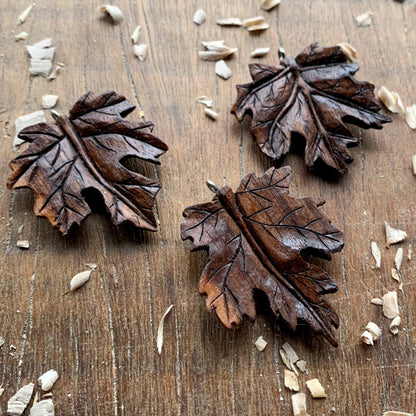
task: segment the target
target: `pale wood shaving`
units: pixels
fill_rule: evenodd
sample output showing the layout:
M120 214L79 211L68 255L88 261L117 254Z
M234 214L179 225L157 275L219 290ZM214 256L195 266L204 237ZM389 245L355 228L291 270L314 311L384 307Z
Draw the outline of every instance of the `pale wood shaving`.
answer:
M327 396L323 387L320 382L317 378L316 378L306 381L306 385L310 392L313 398L326 398Z
M54 56L56 48L52 47L52 38L47 38L32 45L27 45L26 49L30 57L30 61L29 72L33 75L40 75L46 77L49 75L52 69L52 63Z
M5 389L4 390L3 385L0 385L0 397L1 397Z
M391 321L389 329L392 334L397 335L399 331L399 327L401 323L401 319L400 316L397 316Z
M381 328L376 324L375 323L370 321L367 325L365 329L372 334L372 337L374 341L378 340L381 336L382 332Z
M407 258L409 262L412 258L412 245L409 245L408 249Z
M270 51L270 47L266 47L262 48L257 48L249 54L253 58L258 57L262 57L266 56L269 52Z
M207 16L206 12L202 9L198 9L195 13L193 18L193 22L198 25L200 25L206 21L207 17Z
M398 411L388 411L383 413L383 416L414 416L414 413L409 413Z
M219 115L218 113L213 110L209 108L204 108L204 111L205 115L213 120L217 120Z
M42 390L46 392L52 389L53 385L54 385L58 378L58 374L56 370L52 369L50 370L49 370L43 374L38 378L38 381Z
M372 298L370 302L375 305L382 306L383 304L383 300L380 298Z
M376 267L379 268L381 267L381 254L378 246L376 242L372 241L374 242L371 242L371 251L374 258L376 262Z
M310 416L307 412L306 401L306 397L305 393L297 393L291 396L292 402L293 416Z
M283 349L280 349L279 351L282 361L288 369L295 372L297 376L299 374L296 368L292 362L291 362L286 353Z
M385 227L386 239L386 243L387 249L390 245L398 243L405 240L407 238L407 234L405 231L397 229L392 228L386 221L384 221Z
M132 43L135 44L137 43L140 37L141 31L141 27L142 26L138 25L133 32L131 36Z
M16 394L9 399L7 407L7 414L11 416L20 416L25 410L32 397L34 389L34 383L29 383L17 391Z
M392 319L399 315L399 311L397 297L397 291L391 291L389 292L383 296L383 313L387 318Z
M47 79L49 81L56 79L57 75L61 72L63 64L57 64L50 74Z
M19 234L22 234L24 226L23 224L19 226L17 230L18 235Z
M259 336L255 342L255 344L256 348L260 351L262 351L266 348L267 344L268 343L264 340L263 336Z
M15 37L15 41L26 40L28 38L29 34L27 32L23 31L24 32L21 32L17 35Z
M400 97L397 93L389 91L385 86L382 86L379 90L377 94L379 99L388 110L394 113L404 113L405 111L402 101Z
M28 17L31 12L34 5L35 4L31 4L20 14L18 18L18 23L16 24L20 25L24 23Z
M134 45L134 53L137 58L141 61L143 62L146 59L148 51L148 45L143 43L144 44Z
M368 331L366 330L361 334L360 339L364 344L369 345L374 345L373 339L373 335Z
M296 363L296 365L298 368L302 373L306 373L307 371L307 366L306 361L302 360L298 360Z
M391 270L391 275L393 279L399 282L400 282L400 277L398 272L397 269L393 268Z
M262 10L269 11L275 7L281 4L281 0L263 0L261 4L261 8Z
M166 317L169 313L171 310L173 306L173 304L169 306L162 317L159 323L157 335L157 349L159 354L163 353L162 352L163 342L163 336L164 322Z
M299 383L298 376L293 371L286 369L284 369L284 383L285 387L289 388L290 390L298 392L299 390Z
M299 360L299 357L296 352L291 345L287 342L285 342L282 346L282 348L286 354L287 357L293 365L294 364Z
M366 27L370 26L372 22L372 18L373 14L369 11L368 11L356 17L356 22L358 27Z
M81 287L89 281L92 271L93 270L87 270L77 274L71 279L70 284L70 291L73 291Z
M336 45L338 46L342 49L343 53L347 56L348 60L353 63L357 63L358 62L357 55L357 51L353 46L348 43L340 43Z
M59 98L59 96L58 95L48 94L43 96L42 97L42 107L45 109L53 108L56 104Z
M23 249L28 249L30 246L30 242L27 240L19 240L16 242L16 246Z
M217 75L226 80L230 78L232 74L232 72L224 60L219 60L221 61L217 61L215 65L215 71Z
M211 108L213 104L213 100L205 96L200 96L195 100L196 102L204 105L209 108Z
M93 263L86 263L85 265L88 267L92 270L94 270L98 267L97 264Z
M265 20L263 16L257 16L252 18L246 19L243 22L243 26L245 26L246 27L248 31L256 31L265 30L269 28L269 25Z
M416 129L416 104L414 104L414 105L406 107L405 114L405 116L406 122L411 129Z
M199 51L198 54L201 59L206 60L213 61L217 61L225 58L235 53L239 49L229 47L224 44L224 40L217 41L211 41L201 42L202 46L207 50L203 51Z
M396 253L395 258L394 260L397 271L400 272L401 267L403 259L403 250L400 246L400 248L398 248Z
M0 336L0 348L4 345L5 341L3 337Z
M122 12L117 6L111 5L103 5L99 7L99 11L104 14L109 16L112 20L114 24L117 24L121 22L124 18L124 16Z
M30 410L29 416L55 416L53 400L49 398L48 399L42 400L33 405L31 409Z
M233 17L229 18L226 18L217 20L217 25L224 26L242 26L242 22L239 18Z

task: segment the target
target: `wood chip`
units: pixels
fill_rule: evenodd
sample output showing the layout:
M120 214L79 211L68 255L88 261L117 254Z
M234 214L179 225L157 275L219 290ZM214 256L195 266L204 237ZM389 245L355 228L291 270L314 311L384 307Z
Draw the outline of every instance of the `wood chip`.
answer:
M266 348L267 344L267 343L262 336L259 336L255 342L255 344L256 348L260 351L262 351Z
M416 104L414 104L414 105L406 107L405 114L405 116L406 122L411 129L416 129Z
M93 263L86 263L85 265L91 269L92 271L96 269L98 267L97 264Z
M198 9L195 13L193 18L193 22L198 25L200 25L205 22L207 17L206 12L202 9Z
M367 325L365 329L366 329L366 331L370 332L374 341L376 341L381 337L382 331L380 327L376 324L375 323L370 321Z
M306 397L305 393L297 393L293 395L292 396L292 402L293 416L310 416L307 412L306 401Z
M116 6L112 5L103 5L99 7L99 11L104 14L110 17L114 24L117 24L121 22L124 18L124 16L120 9Z
M1 397L5 389L4 390L3 385L0 385L0 397Z
M3 337L0 336L0 348L4 345L5 341Z
M15 41L26 40L28 38L29 34L27 32L23 31L24 32L21 32L17 35L15 37Z
M373 335L368 331L367 330L363 332L360 337L361 342L362 342L367 345L374 345L373 339Z
M31 409L30 410L29 416L55 416L53 400L51 399L46 399L40 401L33 405Z
M356 22L358 27L366 27L370 26L372 22L372 18L373 14L369 11L367 12L362 14L356 17Z
M371 251L374 258L376 262L376 267L379 268L381 267L381 254L378 246L376 242L371 242Z
M374 298L369 301L373 304L380 306L384 305L383 304L383 300L380 298Z
M255 16L257 17L250 18L243 21L243 26L245 26L246 27L248 31L256 31L265 30L269 28L269 25L265 20L263 16Z
M203 51L199 51L198 54L201 59L206 60L213 61L217 61L225 58L233 54L238 51L238 49L229 47L224 44L224 40L218 40L220 41L215 41L201 42L202 46L207 50Z
M392 334L397 335L399 331L399 327L401 323L401 319L400 316L397 316L391 321L389 329Z
M313 398L326 398L327 396L323 387L317 378L315 378L310 380L306 381L306 385L310 392Z
M412 164L413 170L413 174L416 175L416 155L413 155L412 158Z
M303 373L307 372L307 370L306 361L302 360L298 360L296 363L296 365L301 372Z
M39 123L46 122L45 115L43 111L35 111L35 112L24 115L17 118L15 122L15 136L13 142L13 151L17 151L19 147L25 141L18 137L18 133L25 128Z
M30 246L30 242L27 240L19 240L16 242L16 246L23 249L28 249Z
M357 51L353 46L348 43L340 43L336 46L339 46L347 57L349 61L353 63L357 63L358 62L357 55Z
M391 275L393 279L399 282L400 282L400 277L398 272L397 269L393 268L391 270Z
M253 58L258 57L262 57L266 56L269 52L270 51L270 47L266 47L262 48L257 48L249 54Z
M55 52L55 48L52 47L52 38L47 38L32 45L27 45L26 49L30 57L30 61L29 72L33 75L40 75L46 77L49 75L52 69L52 63L54 56Z
M263 0L260 7L261 7L262 10L269 11L280 4L281 2L281 0Z
M42 97L42 107L45 109L53 108L56 104L59 98L59 96L57 95L48 94L43 96Z
M46 392L52 389L53 385L54 385L58 378L58 373L54 369L50 369L52 370L49 370L43 374L38 378L38 381L42 390Z
M217 20L217 25L224 26L242 26L242 21L238 18L232 17L230 18L226 18Z
M92 272L92 270L88 270L79 273L74 276L73 277L70 282L70 291L73 291L83 286L90 278L90 276Z
M388 110L394 113L404 113L405 111L402 101L400 97L397 93L389 91L386 87L382 86L377 93L379 99Z
M62 65L57 64L50 74L47 79L49 81L56 79L57 75L61 72L62 68Z
M398 411L388 411L383 413L383 416L414 416L414 413L409 413Z
M397 291L391 291L389 292L383 296L383 313L387 318L392 319L399 315L399 311L397 297Z
M134 53L137 58L141 61L143 62L146 59L148 51L148 46L149 45L145 44L134 45Z
M163 337L164 321L166 317L169 313L171 310L173 306L173 304L169 306L162 317L159 323L157 335L157 349L159 354L163 353L162 352L163 342Z
M290 390L298 392L299 390L299 383L298 376L294 372L287 369L284 369L284 383L285 387L289 388Z
M20 416L25 410L32 397L34 389L34 383L29 383L17 391L16 394L9 399L7 407L7 414L11 416Z
M219 60L221 61L217 61L215 65L215 71L217 75L226 80L230 78L232 74L232 72L231 70L225 62L224 60Z
M18 23L16 24L20 25L24 23L28 17L32 10L34 4L31 4L20 14L18 18Z
M279 351L282 361L289 370L294 371L297 375L299 374L296 368L292 362L291 362L286 353L283 349L279 349L281 350Z
M392 228L386 221L384 221L385 226L386 242L387 249L390 245L398 243L405 240L407 237L407 233L404 231L397 229Z
M402 266L403 256L403 250L402 248L398 248L396 253L395 258L394 260L397 271L400 272L401 264Z
M299 357L296 352L291 345L287 342L285 342L282 346L282 348L286 354L287 357L293 365L294 364L299 360Z
M407 256L407 260L410 261L412 258L412 245L409 245L408 250Z
M213 110L209 108L204 108L204 111L205 115L214 120L218 120L217 119L219 115L219 114Z
M211 108L213 104L213 100L205 96L200 96L195 100L196 102L204 105L209 108Z
M141 31L141 27L139 24L135 29L131 36L132 43L135 44L137 43L140 37Z

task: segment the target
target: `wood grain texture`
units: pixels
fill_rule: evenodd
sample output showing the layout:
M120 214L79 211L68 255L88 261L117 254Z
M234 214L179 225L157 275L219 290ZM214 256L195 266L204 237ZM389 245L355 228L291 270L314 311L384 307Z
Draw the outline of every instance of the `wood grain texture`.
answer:
M18 0L0 5L1 44L0 71L1 87L0 108L1 150L0 232L2 244L0 284L0 334L6 341L0 352L0 383L6 388L0 399L0 412L17 389L52 367L61 375L52 392L57 415L239 415L291 415L290 394L283 385L279 348L288 340L308 365L309 375L300 377L303 392L306 378L319 378L329 397L318 402L307 397L310 415L328 414L333 406L339 414L382 415L383 411L394 409L410 412L416 408L416 322L415 257L402 265L403 290L398 292L403 328L396 338L388 332L388 322L369 300L399 286L390 275L396 248L384 249L384 220L408 232L404 251L416 243L416 209L415 178L411 171L411 154L416 154L415 135L398 115L380 131L356 131L362 144L351 151L354 159L346 176L331 182L308 173L300 155L291 154L283 161L292 167L294 178L290 193L294 196L318 196L327 201L322 211L345 233L345 250L319 265L335 278L340 290L330 299L340 318L338 349L305 330L295 335L266 316L260 316L254 324L246 322L237 330L227 331L213 314L207 314L204 301L197 293L198 278L208 258L204 253L189 253L189 246L180 240L181 213L186 206L213 199L205 180L236 189L242 177L253 170L258 177L272 165L250 136L248 120L239 125L229 111L236 97L235 84L249 81L249 53L257 47L271 46L270 54L260 62L276 64L280 45L292 56L315 40L325 47L347 41L358 49L361 69L356 77L400 93L405 103L416 103L416 31L416 15L410 0L402 4L389 0L283 0L278 9L268 13L259 10L260 0L227 2L211 1L117 1L126 18L120 25L112 25L98 13L99 3L91 0L64 2L39 0L24 25L16 26L17 18L30 2ZM81 227L65 237L32 213L33 199L30 190L8 191L4 185L10 173L7 163L17 155L12 150L15 118L40 108L42 94L59 94L57 111L63 114L89 89L98 94L111 89L121 93L145 112L145 118L155 123L154 133L170 146L159 167L134 166L162 184L155 210L161 228L158 234L113 226L100 205ZM51 35L57 49L55 62L65 62L65 70L52 82L29 76L25 43L32 44ZM221 40L240 51L227 62L234 74L227 82L215 76L213 63L196 58L202 40ZM215 19L229 16L250 17L264 14L271 27L262 34L250 34L242 29L215 26ZM72 276L85 268L86 261L99 264L88 283L78 291L64 296ZM381 326L384 334L372 349L361 345L358 337L370 319ZM146 62L138 62L129 37L138 23L142 26L142 41L150 45ZM160 357L155 349L158 321L171 303L175 305L165 322L165 342ZM214 123L193 100L201 95L210 95L220 116ZM369 28L357 28L354 17L368 10L374 13L374 22ZM374 269L369 242L378 241L382 254L382 269ZM199 27L191 22L197 7L205 8L209 20ZM252 345L260 334L269 342L261 353ZM32 245L26 252L15 247L18 239L28 239ZM26 42L15 42L13 36L25 29L30 35Z

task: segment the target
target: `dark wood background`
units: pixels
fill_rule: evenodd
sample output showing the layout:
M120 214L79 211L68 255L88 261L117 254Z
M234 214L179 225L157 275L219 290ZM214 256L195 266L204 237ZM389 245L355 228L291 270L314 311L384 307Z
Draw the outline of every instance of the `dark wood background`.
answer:
M186 206L213 198L205 183L207 179L236 188L242 176L251 171L261 174L273 164L259 150L248 132L248 120L240 126L229 112L236 96L235 84L249 81L249 53L256 47L271 46L270 54L260 61L276 64L280 45L292 56L315 40L327 46L346 41L357 47L361 68L356 77L399 92L405 104L416 103L416 9L410 0L402 4L389 0L282 0L281 6L269 13L259 10L260 0L218 1L119 0L116 4L123 10L126 19L116 27L99 17L97 0L67 1L39 0L24 25L16 26L17 16L30 4L28 0L2 1L0 17L0 129L2 144L0 151L0 232L2 251L0 258L0 334L6 341L0 351L0 383L6 389L0 399L0 411L5 412L7 400L21 387L52 367L61 375L52 392L57 415L291 415L290 392L284 387L279 349L288 340L308 365L309 375L301 375L301 391L306 391L305 380L318 377L328 392L328 399L316 401L307 396L310 415L380 415L390 409L412 412L416 406L416 323L415 256L402 266L403 291L398 291L402 325L399 335L393 336L379 307L370 304L370 299L399 288L390 275L396 247L384 248L384 220L407 231L409 239L402 245L405 251L416 242L416 179L411 170L411 155L416 153L416 135L397 114L382 131L357 131L363 143L352 151L355 160L346 176L330 182L307 172L300 155L289 155L281 163L291 165L295 179L290 191L297 196L319 196L328 201L323 209L332 222L345 232L345 249L330 262L319 263L336 279L340 291L327 297L341 318L338 349L302 328L295 335L265 315L230 332L224 328L214 314L208 314L197 290L199 276L208 258L205 253L189 253L190 243L180 241L181 213ZM60 96L56 110L64 115L86 90L101 93L112 88L143 109L146 119L155 122L155 131L171 148L161 159L162 165L146 172L162 182L156 208L161 231L150 233L112 225L106 213L99 209L67 237L63 237L45 220L34 217L30 190L8 191L5 186L13 153L14 119L41 108L41 96L50 92ZM55 62L65 62L65 69L53 82L29 75L25 44L31 44L51 35L57 48ZM201 41L222 39L240 51L228 62L234 74L227 82L215 76L213 63L197 59ZM264 14L271 28L256 36L241 28L220 28L215 19L233 16L245 18ZM83 269L88 261L99 264L89 283L77 292L64 296L72 276ZM143 27L141 40L149 44L149 57L142 63L134 56L130 35L138 23ZM383 335L373 348L360 345L359 336L370 319L382 327ZM220 115L216 123L204 116L202 106L193 102L199 95L211 96ZM170 304L175 305L165 323L165 342L160 357L155 347L159 319ZM354 17L368 10L374 13L374 22L369 28L357 28ZM369 244L377 240L382 252L382 269L375 270ZM199 27L191 22L197 7L205 8L209 20ZM260 334L269 342L263 353L252 345ZM31 247L26 252L16 247L17 239L29 239ZM14 36L23 29L31 35L26 41L14 42ZM128 118L139 120L138 109ZM22 236L16 232L24 224Z

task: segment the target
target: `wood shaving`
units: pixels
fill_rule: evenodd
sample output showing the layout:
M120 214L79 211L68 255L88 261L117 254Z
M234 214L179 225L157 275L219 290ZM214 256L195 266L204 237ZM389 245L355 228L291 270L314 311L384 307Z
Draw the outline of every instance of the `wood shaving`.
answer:
M279 349L281 350L279 351L282 361L288 369L295 372L297 376L299 374L296 368L292 362L291 362L286 353L283 349Z
M43 374L38 378L38 381L42 390L46 392L52 389L53 385L54 385L58 378L58 373L54 369L50 369L52 370L49 370Z
M124 16L120 9L116 6L112 5L103 5L99 7L99 11L104 14L110 17L114 24L117 24L121 22L124 18Z
M205 115L213 120L217 120L219 115L218 113L213 110L209 108L204 108L204 111Z
M2 385L0 385L0 397L1 397L5 389L4 389Z
M255 16L257 17L250 18L243 21L243 26L245 26L246 27L248 31L256 31L265 30L269 28L269 25L265 20L263 16Z
M367 331L372 335L372 339L375 341L376 341L381 337L382 331L380 327L376 324L375 323L370 321L367 325L365 329Z
M287 342L285 342L282 346L282 348L286 354L287 357L292 364L295 364L299 359L299 357L296 352L291 345Z
M238 49L229 47L224 44L224 40L220 40L218 41L213 41L201 42L202 46L207 50L203 51L199 51L198 54L201 59L206 60L213 61L217 61L225 58L233 54L238 51Z
M382 306L383 304L383 300L380 298L372 298L370 302L375 305Z
M366 330L361 334L360 339L364 344L369 345L374 345L373 338L372 334L368 331Z
M27 45L26 49L30 57L30 61L29 72L33 75L40 75L46 77L49 75L52 69L52 63L54 56L56 48L52 47L52 38L47 38L32 45Z
M284 383L285 387L289 388L290 390L298 392L299 390L299 383L298 376L294 372L290 370L284 369Z
M135 44L137 43L140 37L141 31L141 27L139 24L135 29L131 36L132 43Z
M219 60L221 61L217 61L215 65L215 71L217 75L226 80L230 78L232 74L232 72L231 70L225 62L224 60Z
M53 400L51 399L46 399L40 401L33 405L31 409L30 410L29 416L55 416Z
M380 268L381 266L381 254L378 246L376 242L371 242L371 251L374 258L376 262L376 268Z
M42 97L42 107L45 109L53 108L56 104L59 98L59 96L57 95L48 94L43 96Z
M23 249L28 249L30 246L30 242L27 240L19 240L16 242L16 246Z
M400 282L400 277L398 271L394 268L392 268L391 271L391 275L393 279L399 282Z
M17 35L15 37L15 41L26 40L28 38L29 34L27 32L23 31L24 32L21 32Z
M149 45L145 44L134 45L134 53L137 58L141 61L143 62L146 59L148 51L148 46Z
M416 129L416 104L414 104L414 105L406 107L405 114L405 116L406 122L411 129Z
M163 336L164 322L166 317L169 313L171 310L173 306L173 304L169 306L162 317L159 323L157 335L157 349L159 354L163 353L162 352L163 342Z
M386 239L386 243L387 249L390 245L398 243L405 240L407 238L407 234L405 231L397 229L392 228L386 221L384 221L385 227Z
M258 57L262 57L266 56L269 52L270 51L270 47L266 47L262 48L257 48L249 54L253 58Z
M20 416L25 410L32 397L34 389L34 383L29 383L17 391L16 394L9 399L7 407L7 414L11 416Z
M399 247L396 253L395 258L394 260L397 271L400 272L401 264L402 266L403 256L403 249Z
M0 348L4 345L5 341L3 337L0 336Z
M207 16L206 12L202 9L198 9L195 13L193 18L193 22L198 25L200 25L206 21L207 17Z
M297 393L293 395L292 396L292 402L293 416L310 416L307 412L306 401L306 397L305 393Z
M263 351L266 347L267 346L267 342L264 340L263 336L259 336L255 342L256 343L254 343L256 347L259 351Z
M366 27L370 26L372 22L372 18L373 14L369 11L367 12L362 14L356 17L356 22L358 27Z
M412 258L412 246L410 245L409 244L407 256L407 260L410 261Z
M388 110L394 113L404 113L405 111L402 101L400 97L397 93L389 91L386 87L382 86L377 93L379 99Z
M317 378L316 378L306 381L306 385L310 392L313 398L326 398L327 396L323 387L320 382Z
M413 170L413 174L416 175L416 155L413 155L412 158L412 164Z
M262 10L269 11L275 7L281 4L281 0L263 0L260 7L261 7Z
M338 46L342 49L343 53L347 56L348 60L353 63L357 63L358 62L357 55L357 51L353 46L348 43L340 43L336 46Z
M32 10L34 4L31 4L20 14L18 18L18 23L16 24L20 25L24 23L28 17Z
M389 292L383 296L383 313L387 318L392 319L399 315L399 311L397 297L397 291L391 291Z
M92 270L94 270L98 267L97 264L93 263L86 263L85 265L88 267Z
M300 360L296 362L296 365L298 368L302 373L306 373L307 372L306 361L302 360Z
M50 74L47 79L49 81L56 79L57 75L61 72L62 68L62 65L57 64Z
M23 224L19 226L17 230L18 235L19 234L22 234L24 226Z
M224 26L242 26L242 21L238 18L232 17L230 18L226 18L217 20L217 25Z
M90 278L90 276L92 272L92 270L88 270L79 273L74 276L71 280L70 285L70 291L73 291L81 287L86 283L87 283Z
M399 327L401 323L401 319L400 316L396 316L391 322L389 328L391 333L395 335L397 335L399 331Z
M200 96L195 100L196 102L204 105L209 108L211 108L213 104L213 100L205 96Z
M388 411L383 413L383 416L414 416L414 413L409 413L398 411Z

